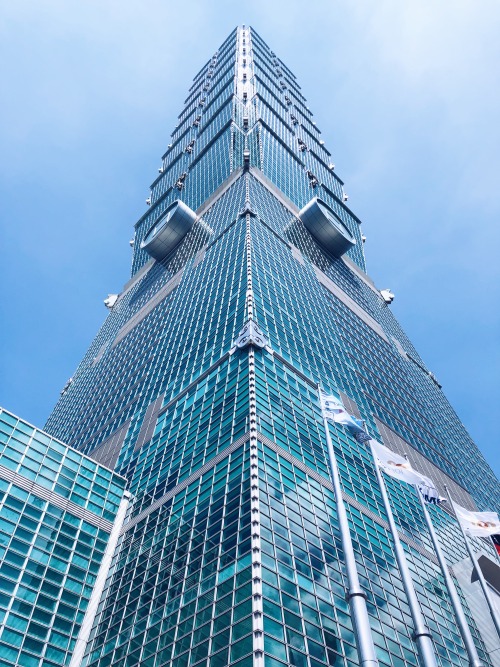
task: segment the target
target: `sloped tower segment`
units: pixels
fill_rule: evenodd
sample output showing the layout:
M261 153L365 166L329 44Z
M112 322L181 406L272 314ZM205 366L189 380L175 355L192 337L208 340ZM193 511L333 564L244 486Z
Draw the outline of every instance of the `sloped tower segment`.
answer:
M84 664L92 667L265 665L269 667L358 665L346 595L345 571L318 396L318 382L366 422L369 433L395 451L409 454L415 467L433 478L442 492L446 483L456 501L471 509L499 509L500 485L445 397L440 386L406 336L366 271L359 220L347 206L342 184L294 75L251 27L236 28L195 77L148 200L150 206L135 226L132 274L46 424L45 430L127 477L133 500L91 635ZM369 453L340 426L331 429L380 665L417 665L411 621L394 558L388 526ZM392 479L388 485L395 516L423 610L443 665L464 666L466 655L414 490ZM430 508L451 566L464 567L467 554L451 514L438 507ZM495 640L483 610L473 615L464 593L464 607L483 665L494 665ZM494 561L492 547L478 539L475 546Z

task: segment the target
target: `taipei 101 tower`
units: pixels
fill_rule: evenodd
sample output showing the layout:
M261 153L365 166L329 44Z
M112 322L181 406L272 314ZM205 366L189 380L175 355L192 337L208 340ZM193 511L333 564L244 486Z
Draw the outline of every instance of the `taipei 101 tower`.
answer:
M392 292L378 289L366 271L360 219L349 209L341 180L295 76L250 26L237 27L195 76L147 201L147 210L134 226L132 274L120 293L105 300L110 313L47 420L46 433L125 479L131 501L101 573L77 638L60 661L73 667L356 667L425 667L418 641L426 636L438 667L470 667L471 650L460 631L444 573L453 581L477 659L474 667L499 667L500 643L481 583L484 579L494 606L500 599L500 567L491 539L471 536L472 562L450 502L473 512L500 510L500 484L443 394L439 383L391 313ZM323 421L320 389L336 399L371 438L410 462L413 469L433 480L440 495L450 499L423 506L415 487L384 474L390 517L369 447L342 424ZM423 513L429 514L447 564L442 569ZM404 557L416 598L410 600L399 558ZM367 620L364 636L354 612L356 595ZM348 567L356 569L360 591L353 592ZM57 666L40 652L40 661L15 665ZM420 607L424 630L419 631L412 605ZM332 456L339 476L340 492L332 475ZM350 541L341 527L345 512ZM365 661L365 639L373 657Z

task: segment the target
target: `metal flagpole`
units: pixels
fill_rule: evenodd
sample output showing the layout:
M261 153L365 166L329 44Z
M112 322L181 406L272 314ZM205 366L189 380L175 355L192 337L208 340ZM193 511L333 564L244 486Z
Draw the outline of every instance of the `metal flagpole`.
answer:
M393 516L385 484L379 467L377 458L370 439L368 442L375 467L376 474L394 544L396 558L400 572L404 589L407 597L414 626L414 630L413 637L416 643L422 667L437 667L437 663L433 644L431 634L425 623L419 604L402 545L401 544Z
M469 663L470 667L484 667L478 655L461 603L460 599L440 546L437 537L429 512L417 485L414 487L419 498L427 525L448 591L455 614L457 622L469 659Z
M469 540L457 514L448 487L445 485L446 492L451 506L453 510L456 519L458 523L464 539L466 547L477 575L489 608L490 613L498 635L500 638L500 620L492 599L488 589L488 585L486 581L479 565L475 554L470 544Z
M353 549L348 519L343 499L338 468L329 430L329 425L324 413L320 386L318 386L324 426L326 437L329 463L336 501L338 518L349 586L347 596L352 618L360 664L364 667L378 667L379 663L376 656L366 604L366 596L360 585Z

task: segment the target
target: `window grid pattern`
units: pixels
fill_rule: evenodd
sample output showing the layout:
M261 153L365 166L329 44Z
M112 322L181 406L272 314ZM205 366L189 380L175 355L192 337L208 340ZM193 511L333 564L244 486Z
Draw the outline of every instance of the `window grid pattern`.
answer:
M307 169L311 170L321 183L327 187L338 199L342 198L343 194L342 181L340 181L328 167L329 162L320 155L317 155L313 152L306 152L303 156L303 160Z
M232 63L233 66L235 61L234 54L230 51L228 51L222 55L218 52L214 55L212 60L200 78L197 85L188 96L185 101L185 108L190 105L195 96L202 96L210 87L214 88L220 81L222 76L226 76L228 67L227 68L228 63Z
M108 538L107 533L42 499L0 479L0 551L2 562L0 570L0 667L39 667L52 667L68 663L80 629Z
M0 667L57 667L69 663L109 538L108 531L98 527L100 516L114 522L124 489L125 480L5 411L0 409L0 465L39 485L29 492L16 483L18 476L11 482L0 475ZM88 521L72 513L68 500L86 509ZM40 486L51 491L50 501L38 495Z
M293 111L294 115L296 115L299 121L301 126L305 128L312 136L317 136L320 132L316 125L312 125L311 119L309 115L305 115L302 108L293 107Z
M195 137L194 131L181 138L174 152L169 160L169 167L165 170L160 180L152 187L151 194L151 202L153 207L163 194L175 185L175 183L182 173L187 170L190 162L190 155L184 152L185 145L189 143L190 139Z
M282 96L282 91L275 81L271 77L274 75L269 76L270 73L268 69L267 73L264 65L264 61L258 59L254 59L253 68L256 76L266 87L271 93L273 96L279 100L281 100Z
M177 142L180 137L190 130L193 123L199 114L197 108L194 108L189 116L188 116L181 122L177 125L174 131L171 136L172 138L172 145ZM169 157L169 153L170 149L169 148L162 158L163 162L162 163L163 168L168 167Z
M205 108L204 112L204 116L202 116L202 123L200 126L200 134L204 128L211 123L216 115L225 105L228 101L234 97L234 91L230 81L227 86L221 91L217 97L213 99L210 105Z
M210 92L207 96L206 101L207 108L209 108L210 104L218 97L225 88L233 82L235 74L234 71L235 64L235 60L231 59L226 69L219 79L214 82L213 87Z
M272 108L275 108L278 113L285 115L287 107L282 101L270 88L266 86L264 81L260 77L257 72L254 77L253 84L255 86L256 94Z
M168 408L158 419L154 435L149 443L132 453L125 448L122 458L126 460L120 467L122 473L131 478L130 489L135 496L154 491L154 498L162 496L244 434L248 427L248 369L237 357L229 362L225 362Z
M331 492L268 448L262 447L263 462L260 482L263 566L264 623L266 662L277 667L288 665L315 667L326 665L353 667L358 664L351 621L346 600L346 582L341 541L336 520L335 502ZM403 667L419 664L411 634L412 621L394 559L390 535L385 529L348 505L348 512L351 526L356 535L353 546L361 583L367 595L367 605L378 659L383 667ZM468 658L456 625L444 583L436 565L405 545L406 555L426 621L433 632L440 665L468 667ZM479 653L485 664L491 664L480 635L466 605L465 609Z
M126 421L145 408L156 396L165 393L167 402L228 351L242 326L246 284L246 276L243 262L244 246L244 220L240 219L207 249L204 260L194 268L185 270L180 285L121 340L119 344L106 350L98 364L92 366L90 359L93 353L87 356L87 364L60 402L48 423L49 427L68 442L76 442L90 452ZM194 257L200 248L203 229L200 225L199 232L192 230L193 245L186 242L180 247L177 256L168 261L166 266L157 264L130 293L110 318L118 320L113 327L105 327L93 349L98 350L108 335L111 342L120 328L161 286L171 280L188 257ZM240 184L218 207L214 215L228 215L243 206L245 193ZM217 217L207 214L206 225Z
M0 408L0 465L28 479L109 521L113 521L122 498L125 481L119 477L78 452L70 449L47 434L31 426Z
M254 34L252 30L252 42L251 40L252 47L251 52L254 60L258 61L259 65L267 71L267 75L272 79L276 77L277 68L275 63L275 59L270 56L267 49L263 49L261 43L258 38L254 40Z
M296 140L292 129L287 124L285 120L281 118L269 107L265 101L258 100L259 104L258 109L258 113L260 118L280 139L284 143L291 147Z
M256 107L257 98L255 96L251 102L251 103L244 104L243 102L235 98L234 102L235 106L234 111L234 116L235 124L242 130L247 128L244 128L243 119L245 116L248 120L248 127L252 129L256 121L257 116Z
M297 262L287 246L262 223L253 225L253 250L255 258L253 280L258 321L268 336L274 349L311 378L321 378L325 386L336 386L354 399L374 436L380 437L372 415L377 416L445 472L453 466L457 479L474 493L476 500L484 496L483 506L491 505L493 493L498 495L498 488L482 456L468 446L470 439L460 422L451 418L452 408L427 374L401 356L394 346L384 341L349 308L320 285L311 266ZM331 266L331 276L334 268L339 268L334 280L343 287L347 273L351 274L351 294L354 286L353 274L340 259ZM475 465L481 466L483 475L473 481L465 471L474 466L463 467L463 460L474 456ZM364 292L364 298L376 303L377 298L371 289L358 279L358 294ZM377 318L384 329L388 318L392 317L388 308L380 307ZM488 476L493 480L487 493L484 489L484 481ZM406 389L399 391L399 378L406 378ZM464 443L464 448L457 449L456 442ZM344 272L344 279L337 279Z
M263 165L263 170L266 176L300 208L306 204L313 197L313 192L307 181L308 180L300 160L284 145L275 138L267 128L263 127L261 131L262 151L264 160Z
M233 114L232 98L227 101L225 106L217 110L218 112L210 122L210 123L205 126L200 134L196 148L197 155L201 153L227 123L231 121Z
M219 667L236 664L240 667L252 667L251 533L249 453L247 445L237 450L122 536L95 624L84 665L89 666L107 664L132 666L137 664L166 665L173 667L192 665Z
M192 139L196 137L196 132L192 124L185 124L183 130L172 142L171 146L168 150L164 159L166 163L164 166L167 170L172 167L175 161L183 151L183 147ZM166 173L164 167L164 173L159 176L158 177L155 182L156 183L164 178Z

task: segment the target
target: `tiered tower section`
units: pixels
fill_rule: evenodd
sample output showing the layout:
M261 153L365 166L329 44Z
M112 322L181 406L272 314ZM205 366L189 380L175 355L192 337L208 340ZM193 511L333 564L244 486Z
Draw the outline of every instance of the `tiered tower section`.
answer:
M334 171L335 167L294 75L253 30L243 29L234 32L195 77L172 137L172 141L163 157L159 176L151 185L150 208L136 225L133 274L150 259L140 248L140 243L151 226L172 202L180 198L197 211L230 175L249 165L255 167L300 209L309 202L313 193L325 200L346 224L359 242L349 255L364 270L364 263L358 220L344 203L343 183Z

